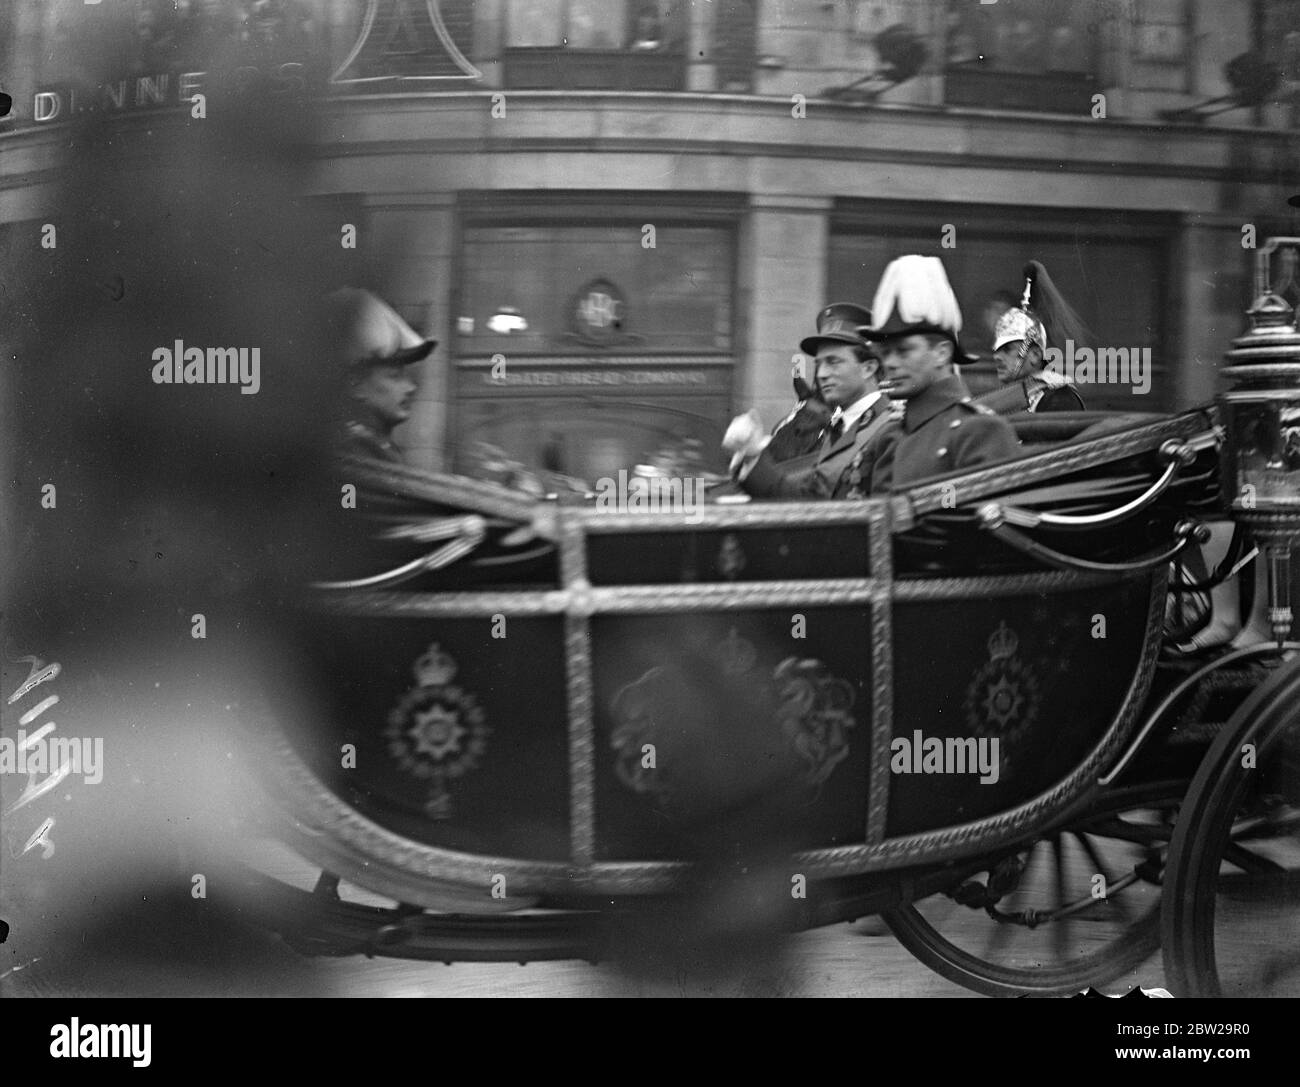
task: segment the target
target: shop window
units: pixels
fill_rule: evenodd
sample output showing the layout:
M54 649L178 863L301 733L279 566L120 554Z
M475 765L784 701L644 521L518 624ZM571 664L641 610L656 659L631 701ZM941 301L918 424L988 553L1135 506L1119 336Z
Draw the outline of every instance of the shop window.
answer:
M728 229L655 223L654 248L646 248L641 217L626 225L469 227L465 233L461 302L457 312L458 354L480 356L501 352L536 355L579 354L642 355L652 352L725 352L731 348L731 243Z
M686 23L689 7L685 0L509 0L505 12L505 84L518 89L573 89L678 90L684 88Z
M947 13L945 101L950 105L1086 113L1097 88L1101 9L1095 3L1079 3L1074 0L1007 0L994 4L973 4L965 0L948 0Z
M731 409L734 225L711 220L689 222L643 211L619 221L577 223L542 210L513 219L497 207L484 215L472 214L464 224L454 317L451 460L458 470L476 474L488 466L514 462L591 481L643 466L677 476L724 469L720 445ZM653 249L643 226L654 221Z

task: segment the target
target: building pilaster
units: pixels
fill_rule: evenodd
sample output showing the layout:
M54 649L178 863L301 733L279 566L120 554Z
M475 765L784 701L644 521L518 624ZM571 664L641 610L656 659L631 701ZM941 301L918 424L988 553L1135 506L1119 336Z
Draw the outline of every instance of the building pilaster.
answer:
M741 231L738 261L740 347L733 387L733 402L737 413L756 407L766 428L771 428L792 409L795 400L791 384L791 365L801 339L815 332L816 315L827 302L825 297L830 199L804 196L754 194Z

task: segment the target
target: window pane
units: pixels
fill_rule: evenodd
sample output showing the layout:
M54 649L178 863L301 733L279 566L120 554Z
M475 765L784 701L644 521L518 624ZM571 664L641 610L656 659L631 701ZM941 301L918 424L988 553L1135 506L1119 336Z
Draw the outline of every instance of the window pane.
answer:
M466 232L464 285L458 323L460 354L479 355L501 351L545 355L581 354L596 350L609 355L683 351L721 352L730 349L732 275L730 231L722 228L658 225L656 250L642 249L640 226L473 227ZM584 335L574 311L597 282L605 284L596 293L609 295L617 327L603 344Z
M625 22L626 0L569 0L569 13L567 33L567 44L570 48L614 50L622 47Z
M632 51L643 52L671 51L681 47L685 6L678 0L639 0L633 4L629 30L628 46Z
M564 36L562 26L565 0L512 0L508 13L508 46L515 47L542 46L560 46Z
M1069 0L1043 0L1033 5L1019 4L973 5L962 0L950 0L948 8L947 60L949 65L970 65L984 69L1027 75L1055 72L1092 72L1096 66L1097 21L1089 6Z

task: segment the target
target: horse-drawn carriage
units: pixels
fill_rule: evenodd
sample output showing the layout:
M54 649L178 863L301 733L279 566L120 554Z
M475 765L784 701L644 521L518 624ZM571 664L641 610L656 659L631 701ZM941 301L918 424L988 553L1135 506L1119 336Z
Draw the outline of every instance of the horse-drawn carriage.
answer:
M1286 553L1300 525L1300 467L1287 458L1287 413L1300 399L1300 344L1287 303L1265 291L1225 373L1239 386L1213 407L1172 416L1086 413L1016 419L1024 456L862 501L710 503L703 508L610 509L355 459L341 469L363 498L340 532L339 565L313 586L296 633L302 658L287 663L261 725L263 766L291 846L323 872L314 892L264 883L266 915L300 950L449 959L603 958L625 922L735 877L777 926L798 929L880 913L905 946L942 975L986 994L1068 993L1121 976L1163 946L1168 984L1177 994L1296 992L1293 927L1300 911L1300 671L1288 634ZM1202 522L1228 515L1261 546L1273 572L1275 640L1187 659L1162 653L1171 597L1187 590L1181 560L1206 537ZM346 900L340 880L393 901L390 909Z

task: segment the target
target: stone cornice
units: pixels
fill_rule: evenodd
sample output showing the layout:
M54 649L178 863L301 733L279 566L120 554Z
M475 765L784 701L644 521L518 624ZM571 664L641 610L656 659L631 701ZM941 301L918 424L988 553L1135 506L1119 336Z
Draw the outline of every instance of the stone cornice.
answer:
M844 189L844 170L861 164L886 175L891 169L934 172L934 185L920 187L923 199L962 200L960 176L1035 174L1073 187L1072 193L1017 196L1033 203L1071 202L1088 180L1128 177L1157 184L1135 206L1164 206L1179 212L1230 212L1204 185L1277 185L1283 178L1281 166L1296 157L1295 133L1266 129L1163 125L1145 121L1012 113L977 109L886 105L861 106L808 99L806 118L792 118L789 99L740 95L486 90L337 97L323 103L317 158L352 160L360 172L365 159L434 156L454 163L447 188L493 188L503 184L497 170L515 156L594 156L612 168L595 178L566 166L551 180L538 177L539 187L565 188L577 183L622 189L679 187L681 178L665 175L657 185L647 184L655 159L694 160L691 170L711 188L763 193L762 171L787 172L801 161L827 164L828 170L814 170L801 190L811 200L864 195ZM51 181L68 128L59 124L0 134L0 190L21 189ZM113 121L125 131L195 123L183 110L146 110L127 113ZM506 117L492 118L493 95L505 94ZM395 177L394 191L409 187Z

